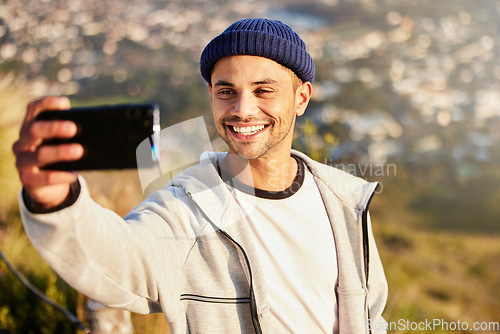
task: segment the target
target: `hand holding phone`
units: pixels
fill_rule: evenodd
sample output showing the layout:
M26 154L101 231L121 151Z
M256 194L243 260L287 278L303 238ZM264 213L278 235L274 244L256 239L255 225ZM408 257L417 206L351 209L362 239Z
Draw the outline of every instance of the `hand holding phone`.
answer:
M47 110L38 114L36 121L69 120L75 123L77 127L77 134L71 138L58 138L45 140L41 146L51 146L72 143L78 143L83 147L84 151L82 158L75 161L61 161L42 166L41 169L71 171L81 170L137 168L136 149L142 141L149 139L151 146L151 163L155 163L159 158L159 134L160 130L159 115L159 107L153 103L145 103L141 104L127 104L73 108L68 110Z
M65 97L45 97L28 104L25 118L21 127L19 138L13 145L13 149L16 159L16 165L23 188L23 192L27 194L37 208L49 209L58 206L67 198L71 184L77 180L77 174L61 171L42 171L40 166L59 161L66 160L70 161L80 159L83 153L83 149L81 145L74 143L55 146L41 146L43 140L54 138L71 138L77 133L77 126L72 122L66 121L44 122L37 122L36 117L41 111L49 109L58 109L65 110L71 107L70 100Z

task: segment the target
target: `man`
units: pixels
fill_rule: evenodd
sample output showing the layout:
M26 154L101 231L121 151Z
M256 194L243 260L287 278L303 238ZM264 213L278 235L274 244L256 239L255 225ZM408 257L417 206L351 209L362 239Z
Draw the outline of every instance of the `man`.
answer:
M303 154L291 149L295 119L304 113L311 96L314 77L314 64L299 36L283 23L265 19L245 19L235 23L209 43L201 56L201 72L208 85L216 128L229 147L229 153L207 153L199 164L180 173L160 191L155 192L123 219L98 205L90 197L83 178L71 173L39 170L39 166L55 161L79 159L83 149L77 145L64 145L54 148L40 148L41 141L46 138L74 136L75 124L64 122L40 123L32 120L43 109L67 109L70 105L66 98L46 98L29 105L19 140L14 146L19 173L24 187L20 197L21 212L27 233L42 256L69 283L88 296L106 304L140 313L163 312L173 333L367 333L370 328L381 328L384 320L381 315L387 298L387 285L370 226L367 210L376 185L313 161Z

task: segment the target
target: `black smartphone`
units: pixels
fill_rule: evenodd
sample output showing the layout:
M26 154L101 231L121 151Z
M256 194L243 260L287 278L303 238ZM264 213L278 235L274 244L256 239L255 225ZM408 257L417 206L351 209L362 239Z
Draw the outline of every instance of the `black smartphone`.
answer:
M57 145L65 143L80 143L84 149L84 153L81 159L74 161L62 161L40 167L46 170L60 170L69 171L137 168L137 157L136 150L143 141L148 140L151 153L146 162L153 165L159 160L160 112L156 103L144 103L142 104L126 104L84 107L78 107L67 110L51 110L43 111L37 116L37 120L70 120L77 124L77 134L71 139L53 139L44 141L41 145ZM144 158L140 162L144 166Z

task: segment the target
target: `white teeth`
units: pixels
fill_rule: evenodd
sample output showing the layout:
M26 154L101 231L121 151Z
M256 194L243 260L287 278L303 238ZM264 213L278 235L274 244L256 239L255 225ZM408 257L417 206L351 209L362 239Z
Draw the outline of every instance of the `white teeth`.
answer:
M264 129L265 127L265 125L257 125L259 126L255 126L241 127L233 126L233 130L238 133L244 135L252 135Z

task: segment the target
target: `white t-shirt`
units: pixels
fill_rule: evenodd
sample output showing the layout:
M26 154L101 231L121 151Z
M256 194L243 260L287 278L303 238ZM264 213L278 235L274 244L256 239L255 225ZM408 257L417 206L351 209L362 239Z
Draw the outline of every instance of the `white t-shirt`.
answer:
M338 277L337 261L333 233L321 196L311 173L304 167L304 163L298 159L299 169L294 182L288 189L278 192L269 192L249 187L237 182L233 184L235 197L246 214L251 228L253 238L265 272L274 333L338 333L338 314L335 290Z

